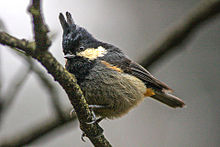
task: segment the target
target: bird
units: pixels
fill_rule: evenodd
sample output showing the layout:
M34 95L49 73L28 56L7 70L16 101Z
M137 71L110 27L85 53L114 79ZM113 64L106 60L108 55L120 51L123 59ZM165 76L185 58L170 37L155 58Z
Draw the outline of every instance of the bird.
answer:
M155 78L150 72L139 64L132 60L126 55L125 55L121 49L111 44L100 41L96 38L84 28L76 24L75 23L70 13L66 11L66 20L62 13L59 14L59 19L63 30L62 43L63 53L66 60L65 68L76 77L77 83L80 87L84 95L89 107L92 111L97 121L100 121L104 119L111 119L118 118L126 114L146 98L150 97L164 104L173 108L181 108L186 104L179 98L171 94L174 91L164 83Z

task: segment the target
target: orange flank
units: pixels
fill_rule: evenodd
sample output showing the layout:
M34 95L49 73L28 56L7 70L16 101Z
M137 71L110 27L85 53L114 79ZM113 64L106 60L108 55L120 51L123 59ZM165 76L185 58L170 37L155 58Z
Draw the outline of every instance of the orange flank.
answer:
M155 95L155 93L152 88L147 88L146 90L146 94L145 92L144 96L149 97Z
M123 72L121 69L116 66L114 66L109 63L105 61L101 61L101 63L105 65L109 68L119 72Z

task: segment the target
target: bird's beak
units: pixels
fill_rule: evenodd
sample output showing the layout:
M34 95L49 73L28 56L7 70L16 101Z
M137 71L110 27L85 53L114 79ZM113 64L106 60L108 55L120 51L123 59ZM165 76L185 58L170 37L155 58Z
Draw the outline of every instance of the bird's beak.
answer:
M70 59L75 57L76 56L71 54L67 54L63 56L65 57L63 58Z

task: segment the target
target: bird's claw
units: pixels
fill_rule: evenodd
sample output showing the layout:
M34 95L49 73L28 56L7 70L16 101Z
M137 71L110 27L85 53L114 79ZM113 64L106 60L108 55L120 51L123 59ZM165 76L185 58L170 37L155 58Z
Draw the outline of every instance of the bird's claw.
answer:
M81 140L84 142L86 142L84 138L85 137L87 137L85 133L83 132L81 136Z
M92 116L92 121L88 122L85 123L88 124L92 124L99 123L102 119L103 121L103 117L101 117L97 119L96 115L95 114L94 109L105 108L105 106L99 105L89 105L89 109L91 110ZM84 138L87 137L88 137L84 131L81 136L81 140L84 142L86 142ZM103 134L103 130L101 129L99 133L95 136L92 136L96 138L101 136ZM74 112L72 109L71 113Z
M81 136L81 140L84 142L85 142L87 141L83 138L88 137L84 131ZM100 133L95 136L93 136L93 138L97 138L101 136L102 134L103 136L103 129L101 129L101 132L98 132Z
M71 113L69 114L71 118L73 117L73 113L75 113L75 109L73 109L69 112Z
M91 122L86 122L86 124L91 124L98 123L104 119L105 118L101 117L97 119L96 117L94 121L93 119Z
M106 108L104 107L106 106L98 105L89 105L89 109L90 109L93 117L91 122L87 122L85 123L90 124L98 123L104 118L101 117L97 119L96 114L95 116L94 109Z

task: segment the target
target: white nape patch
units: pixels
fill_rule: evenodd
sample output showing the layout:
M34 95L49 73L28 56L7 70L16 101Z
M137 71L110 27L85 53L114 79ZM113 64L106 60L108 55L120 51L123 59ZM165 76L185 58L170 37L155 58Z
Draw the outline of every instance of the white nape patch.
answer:
M107 50L101 46L97 47L99 48L88 48L85 50L81 52L76 53L77 56L79 56L87 58L91 60L93 60L99 57L103 57L107 52Z

